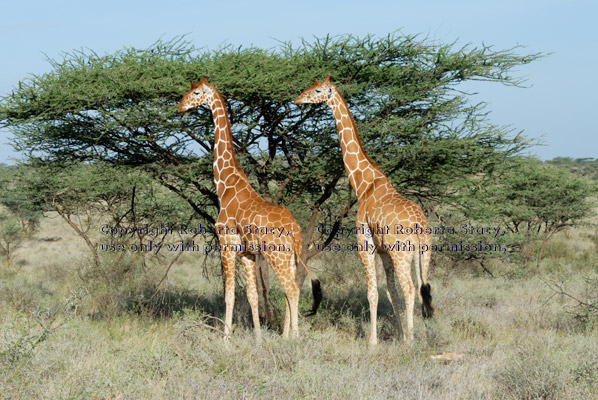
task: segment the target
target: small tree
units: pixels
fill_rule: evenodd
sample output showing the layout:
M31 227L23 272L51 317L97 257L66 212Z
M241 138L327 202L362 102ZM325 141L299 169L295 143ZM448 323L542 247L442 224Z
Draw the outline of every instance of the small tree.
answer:
M25 237L25 233L19 223L19 219L10 213L0 209L0 256L4 257L6 264L10 266L12 263L12 258L14 250L19 247L22 241Z
M42 213L41 205L35 201L35 195L28 190L27 185L23 182L27 177L28 169L21 166L0 166L0 203L18 219L23 230L29 239L31 238L39 223Z
M595 192L595 184L585 178L574 176L565 169L552 166L533 158L515 158L498 167L492 176L479 178L476 185L471 186L471 194L463 198L462 207L465 216L476 221L498 224L518 240L512 244L519 248L537 241L541 242L537 256L538 263L541 259L545 243L556 233L566 228L580 224L592 211L592 203L587 199Z
M146 294L147 290L157 293L161 282L158 277L164 275L183 252L169 252L169 245L190 239L191 234L180 233L179 226L196 226L195 214L180 197L156 183L154 179L145 172L137 168L96 163L67 162L59 164L37 161L21 166L23 173L20 182L45 213L57 213L83 241L88 248L91 261L77 266L77 272L80 278L90 290L91 298L98 300L95 307L100 312L118 308L124 300L130 303L132 294ZM165 259L171 261L166 267L160 262Z

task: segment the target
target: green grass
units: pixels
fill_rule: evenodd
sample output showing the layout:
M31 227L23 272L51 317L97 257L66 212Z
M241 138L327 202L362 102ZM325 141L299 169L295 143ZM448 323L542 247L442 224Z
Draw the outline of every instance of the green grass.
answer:
M320 314L312 318L300 318L300 338L283 341L278 327L264 328L262 343L256 343L251 328L249 310L242 287L238 287L233 336L229 342L222 340L221 323L209 316L223 318L222 280L218 273L218 258L208 259L204 269L202 257L181 256L152 302L147 303L170 260L164 257L122 272L119 260L106 255L102 263L114 276L90 269L84 244L56 219L45 219L38 233L17 252L11 267L0 267L0 397L8 399L153 399L176 398L220 399L226 398L345 399L431 398L440 399L564 399L597 398L593 386L598 379L598 329L594 321L576 318L576 303L569 297L555 294L545 282L563 282L571 293L582 295L588 278L597 276L598 252L590 228L558 235L550 243L541 264L525 266L488 263L495 277L474 268L438 264L431 275L436 318L425 323L417 312L415 322L415 341L409 345L396 339L381 268L379 272L379 346L373 349L367 346L369 317L363 271L355 254L320 256L310 261L322 281L325 297ZM432 351L455 351L465 353L464 360L445 363L429 359ZM284 299L279 283L272 277L272 300L282 318ZM309 284L305 284L300 305L306 310L310 308Z

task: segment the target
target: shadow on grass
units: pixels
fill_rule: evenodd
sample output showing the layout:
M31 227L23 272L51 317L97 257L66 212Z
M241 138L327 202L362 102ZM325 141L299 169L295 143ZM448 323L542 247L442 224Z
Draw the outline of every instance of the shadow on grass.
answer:
M172 318L178 315L198 312L203 315L215 317L206 322L216 328L223 329L222 323L225 313L225 302L223 293L200 293L193 291L161 290L157 291L148 289L140 293L132 293L127 300L124 311L147 316L151 318ZM237 287L235 295L235 305L233 313L233 322L236 326L246 329L252 329L251 311L244 291ZM264 319L260 324L270 329L282 332L280 325L270 327ZM284 316L284 307L281 313L276 314ZM282 323L282 320L276 322Z
M320 310L316 316L307 318L310 322L313 329L319 329L323 330L332 327L353 336L365 339L369 339L369 325L370 321L369 302L365 285L354 285L346 290L331 289L329 293L324 292L324 298ZM378 305L377 309L378 339L382 341L398 339L398 333L394 324L394 315L391 305L386 296L386 286L378 288ZM399 306L402 317L404 313L404 304L399 293Z
M143 314L153 318L169 318L175 315L188 311L200 311L209 315L218 316L224 315L224 296L214 295L203 296L193 291L162 290L148 289L138 293L131 293L126 302L125 311L139 314Z
M369 306L366 287L354 285L345 290L331 288L324 292L324 299L316 316L300 317L300 324L306 323L316 330L324 330L332 328L351 336L367 339L369 335ZM171 318L176 315L192 311L216 317L210 324L220 328L218 319L224 319L225 309L224 295L220 293L200 294L194 291L160 290L154 295L155 290L148 290L138 293L132 293L126 303L125 311L145 315L154 318ZM395 328L393 310L386 296L386 286L379 288L378 315L378 336L381 341L398 339L398 334ZM277 316L272 324L261 318L261 326L281 334L285 308L285 294L280 288L272 288L270 292L270 300ZM233 321L236 326L245 329L252 329L251 311L243 288L237 288ZM299 311L302 316L311 309L311 292L302 291ZM400 296L400 306L401 317L404 313L404 305Z

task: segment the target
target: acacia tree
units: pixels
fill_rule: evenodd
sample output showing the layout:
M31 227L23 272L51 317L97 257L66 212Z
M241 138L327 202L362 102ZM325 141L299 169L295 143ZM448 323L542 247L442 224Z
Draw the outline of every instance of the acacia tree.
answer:
M209 110L202 108L181 117L174 107L191 82L206 74L228 101L235 146L244 170L264 198L291 208L304 228L304 256L307 260L320 250L312 244L334 240L334 228L323 237L315 227L326 222L337 228L347 218L355 201L348 190L332 114L324 107L296 107L291 103L300 91L330 73L353 111L366 151L387 174L398 190L418 200L430 211L439 201L445 202L458 193L459 182L469 176L485 174L528 145L525 139L485 122L483 105L470 103L468 95L459 90L458 84L468 80L483 80L517 86L521 81L508 75L511 68L536 60L540 54L519 54L519 49L500 51L485 47L446 45L409 35L391 34L382 38L345 36L318 38L295 45L284 43L273 49L224 47L215 51L198 50L183 38L158 42L146 49L126 48L113 54L99 55L90 50L66 53L63 60L50 60L52 72L26 78L0 102L0 125L13 131L16 149L52 162L64 159L141 166L165 186L182 197L205 223L213 224L219 203L212 182L213 127Z
M596 189L596 185L589 179L583 176L575 176L564 168L554 166L529 157L514 157L496 168L493 175L489 177L481 184L479 179L470 180L468 194L462 199L460 209L464 219L474 224L483 224L501 228L502 235L497 237L485 235L487 240L509 250L505 255L517 259L523 257L524 261L529 261L535 252L537 265L541 261L545 245L554 234L568 228L581 224L583 219L591 214L593 205L589 199ZM471 257L478 259L483 264L485 254L479 253Z
M21 182L25 173L24 167L16 166L4 166L0 165L0 204L5 207L18 219L22 229L28 238L31 238L39 223L39 220L42 215L41 207L29 191L25 190Z
M25 233L18 222L18 218L13 214L2 209L0 209L0 256L4 258L7 266L10 266L12 262L12 256L14 252L20 245L25 236Z

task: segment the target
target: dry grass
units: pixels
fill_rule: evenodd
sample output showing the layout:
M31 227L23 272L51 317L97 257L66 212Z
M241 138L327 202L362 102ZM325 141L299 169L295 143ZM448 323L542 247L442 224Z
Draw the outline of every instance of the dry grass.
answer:
M300 319L301 338L283 341L277 329L265 330L261 344L255 342L250 328L249 315L242 288L238 293L234 336L226 343L220 333L204 325L209 320L216 329L222 326L205 315L223 316L222 282L216 271L216 259L208 259L209 280L202 275L201 256L189 255L178 259L158 296L147 310L135 306L149 297L170 259L159 259L137 270L119 275L118 287L111 286L103 277L84 273L88 261L84 243L57 219L45 219L38 234L15 254L15 264L0 271L0 397L10 399L28 398L53 399L226 398L351 399L426 398L449 399L562 399L597 398L593 386L598 379L598 333L595 325L573 318L574 302L565 296L556 296L544 281L567 281L567 287L581 292L586 277L597 272L598 246L589 229L561 234L551 243L541 264L515 274L516 265L492 265L496 278L469 270L449 271L440 267L432 273L433 297L438 312L435 320L426 323L417 315L415 341L410 346L396 340L384 285L380 286L380 345L373 349L367 347L368 313L363 272L354 253L323 257L313 262L323 283L326 297L321 313L311 319ZM272 299L282 315L283 293L273 277ZM433 360L430 356L439 352L457 352L462 358L451 361ZM302 297L302 306L307 309L310 303L307 286Z

